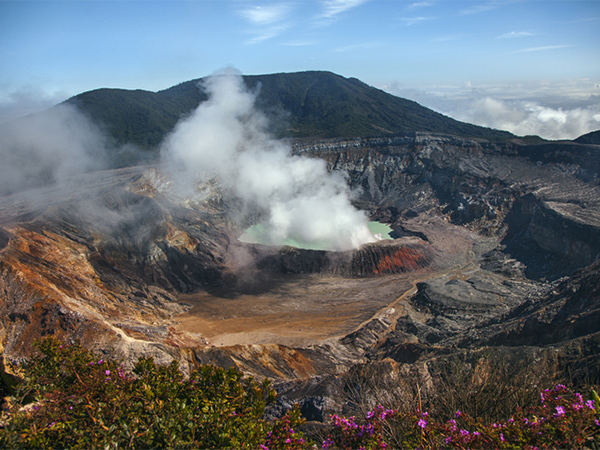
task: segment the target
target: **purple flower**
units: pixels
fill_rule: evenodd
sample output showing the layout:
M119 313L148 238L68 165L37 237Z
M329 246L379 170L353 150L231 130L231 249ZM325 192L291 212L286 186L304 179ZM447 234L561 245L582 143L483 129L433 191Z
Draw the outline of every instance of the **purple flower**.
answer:
M556 412L557 410L556 416L561 416L565 414L565 411L563 407L561 406L556 406Z
M597 419L593 419L595 420L595 424L598 426L600 426L600 421Z
M323 449L327 449L335 443L331 440L327 439L328 440L323 441L322 447Z
M418 426L424 429L425 429L426 425L427 425L427 421L422 418L418 421Z
M457 418L461 416L461 414L462 414L460 410L457 410L455 414L455 415Z
M505 442L505 437L504 439L503 433L500 433L500 438L502 442Z
M590 409L594 411L595 411L595 409L594 400L590 400L586 401L586 406Z
M105 375L109 376L111 372L109 371L111 370L105 370Z
M452 426L452 431L456 431L457 427L456 421L453 419L452 419L449 421Z
M448 444L451 442L452 442L452 438L453 437L449 436L445 438L445 443Z

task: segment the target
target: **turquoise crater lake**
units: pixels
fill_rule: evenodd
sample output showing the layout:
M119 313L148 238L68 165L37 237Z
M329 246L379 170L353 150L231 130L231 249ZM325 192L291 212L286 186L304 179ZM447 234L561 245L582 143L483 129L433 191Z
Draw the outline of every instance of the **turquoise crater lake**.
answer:
M261 224L250 226L237 240L246 243L267 245L270 246L289 246L302 249L313 250L322 250L333 251L331 244L326 242L317 242L307 243L301 242L292 238L288 238L280 243L275 243L271 241L269 231L265 225ZM374 221L366 223L369 229L377 240L385 239L389 240L393 238L389 234L393 231L389 225Z

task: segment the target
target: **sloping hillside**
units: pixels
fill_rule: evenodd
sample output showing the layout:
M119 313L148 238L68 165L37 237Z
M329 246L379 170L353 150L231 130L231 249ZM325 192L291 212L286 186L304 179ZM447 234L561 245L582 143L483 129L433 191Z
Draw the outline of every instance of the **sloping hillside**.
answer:
M251 76L243 77L249 88L259 92L257 102L261 108L274 118L275 134L288 137L359 137L417 131L437 132L477 138L502 139L513 137L510 133L477 126L457 121L435 112L412 101L396 97L353 78L345 78L331 72L305 72ZM206 98L199 85L203 79L195 79L156 93L142 90L100 89L83 93L70 99L66 102L76 105L95 121L103 125L119 144L130 143L146 149L154 149L182 116L186 115Z

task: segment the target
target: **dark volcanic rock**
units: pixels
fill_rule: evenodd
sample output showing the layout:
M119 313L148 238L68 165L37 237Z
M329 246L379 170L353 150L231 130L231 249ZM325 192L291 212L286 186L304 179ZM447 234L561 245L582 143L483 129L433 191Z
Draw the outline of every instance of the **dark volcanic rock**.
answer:
M381 275L409 272L428 267L433 259L433 251L426 243L416 239L400 239L396 240L382 240L375 243L363 245L360 249L346 252L332 252L300 249L291 247L284 247L280 250L254 244L252 248L257 261L257 266L262 270L286 274L307 274L316 273L358 277Z
M596 146L566 142L533 146L515 142L492 142L448 136L415 133L389 138L342 140L300 144L294 149L297 153L325 158L331 169L347 171L352 187L360 189L361 204L376 211L374 216L396 220L396 229L401 230L403 220L422 211L436 210L453 222L490 235L503 237L508 254L524 263L529 276L555 278L592 263L600 253L600 190L597 183L600 167L600 149Z

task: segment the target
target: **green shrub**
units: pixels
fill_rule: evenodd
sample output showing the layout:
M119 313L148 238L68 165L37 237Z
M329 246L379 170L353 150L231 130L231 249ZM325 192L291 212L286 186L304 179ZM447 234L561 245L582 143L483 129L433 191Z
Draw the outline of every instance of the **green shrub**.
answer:
M259 383L250 378L244 378L238 370L203 366L185 378L175 361L167 366L156 365L151 358L140 358L132 373L127 373L116 361L105 361L79 346L66 346L53 339L46 339L37 344L39 352L24 368L24 380L18 389L10 421L0 432L0 446L12 448L257 448L267 442L269 432L282 427L279 422L272 423L263 418L266 404L275 400L275 394L267 381ZM296 427L301 420L298 413L283 417L289 427Z
M267 381L260 383L245 377L238 370L202 366L188 377L184 376L175 362L165 366L158 365L150 358L140 358L131 373L114 361L105 361L77 345L67 346L54 339L46 339L36 344L38 352L23 369L23 379L17 388L8 412L0 426L0 448L168 449L217 448L276 450L314 448L297 428L303 423L298 405L278 420L270 421L265 418L265 407L275 400L275 394ZM325 431L325 439L319 439L324 449L382 449L387 448L433 450L440 449L598 449L600 442L600 399L594 390L589 400L560 384L553 389L543 390L535 405L524 408L517 407L506 417L491 420L458 411L449 420L444 410L421 411L420 402L397 409L378 406L363 414L347 418L334 415Z

